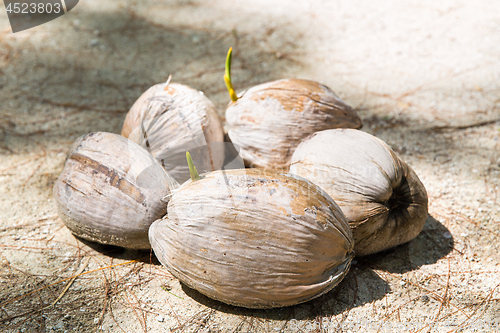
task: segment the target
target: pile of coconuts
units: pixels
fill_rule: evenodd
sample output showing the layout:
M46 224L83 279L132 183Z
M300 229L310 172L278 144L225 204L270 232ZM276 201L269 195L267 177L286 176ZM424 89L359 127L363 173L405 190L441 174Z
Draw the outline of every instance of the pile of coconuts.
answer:
M134 104L126 116L121 135L101 132L84 135L74 142L53 191L60 217L74 235L91 241L134 249L151 249L170 273L186 285L212 298L232 305L250 308L271 308L295 305L315 298L334 288L347 274L354 255L365 256L408 242L419 234L426 220L428 199L425 188L413 170L383 141L361 130L361 121L356 112L327 87L317 82L300 79L287 79L264 83L237 94L232 86L230 71L232 48L226 59L225 81L231 100L226 110L227 136L232 143L225 143L222 122L213 103L199 91L170 81L152 86ZM240 159L240 167L229 167L235 159Z

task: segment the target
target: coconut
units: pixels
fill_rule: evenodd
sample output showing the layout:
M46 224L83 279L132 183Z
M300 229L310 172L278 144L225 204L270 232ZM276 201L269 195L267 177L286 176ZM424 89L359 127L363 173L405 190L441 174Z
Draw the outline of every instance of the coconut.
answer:
M148 230L152 222L166 215L169 192L178 185L175 181L147 151L133 142L117 134L100 132L88 134L77 139L71 148L62 172L54 184L53 192L59 215L67 227L77 236L95 242L135 249L149 249Z
M290 163L290 159L297 145L305 138L315 132L335 128L361 128L361 120L354 110L340 99L331 89L324 85L314 81L301 79L284 79L257 85L235 96L230 77L231 49L226 64L226 83L232 99L226 110L226 116L228 135L232 142L241 149L240 153L247 166L257 167L280 168L287 169Z
M201 92L181 84L168 82L154 85L141 95L128 112L124 122L121 134L148 150L173 177L180 183L189 179L189 171L185 159L185 152L189 150L192 154L195 162L201 172L207 172L220 169L224 161L224 134L221 122L214 104Z
M293 305L310 300L327 292L339 283L348 271L353 253L353 242L350 229L340 209L326 193L315 185L299 177L263 169L243 169L239 170L218 171L207 174L199 180L183 184L172 196L168 206L168 215L152 224L149 234L152 247L158 259L175 277L188 286L212 298L229 304L251 308L269 308Z
M428 213L428 199L425 187L411 167L401 160L385 142L365 132L351 129L335 129L315 133L301 143L292 155L290 172L306 178L323 188L338 204L346 216L352 229L355 242L355 251L357 255L366 255L385 250L409 241L418 235L424 226Z

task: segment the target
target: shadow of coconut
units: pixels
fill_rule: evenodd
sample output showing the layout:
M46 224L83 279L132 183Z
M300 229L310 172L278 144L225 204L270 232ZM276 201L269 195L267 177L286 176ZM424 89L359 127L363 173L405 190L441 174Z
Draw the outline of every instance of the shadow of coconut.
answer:
M403 273L417 269L422 266L432 264L443 258L451 252L454 246L453 236L447 228L429 214L423 229L417 237L406 243L389 250L372 255L356 258L360 266L377 269L393 273Z
M297 305L279 308L267 309L250 309L226 304L212 299L181 283L183 292L197 302L212 309L226 313L236 315L275 320L308 320L313 319L319 316L324 317L335 316L355 307L362 306L373 301L382 299L390 290L389 285L372 270L368 268L360 267L352 267L344 279L334 288L329 292L319 297L307 302Z
M195 301L216 310L231 314L275 320L308 320L320 317L334 316L345 312L351 309L382 299L391 291L389 284L375 273L374 268L394 273L403 273L417 269L423 265L435 263L453 250L454 242L449 230L433 217L429 215L422 231L416 238L409 242L389 250L373 255L355 258L354 264L344 279L331 291L313 300L293 306L273 309L250 309L229 305L209 298L193 289L181 284L184 292Z
M117 246L98 243L94 242L75 236L78 241L84 244L93 250L105 256L111 257L115 259L128 260L134 260L155 265L161 265L151 249L129 249Z

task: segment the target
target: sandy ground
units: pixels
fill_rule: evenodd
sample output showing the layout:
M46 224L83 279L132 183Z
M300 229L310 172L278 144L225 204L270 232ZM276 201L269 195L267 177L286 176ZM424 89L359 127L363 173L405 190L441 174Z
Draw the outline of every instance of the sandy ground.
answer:
M4 9L0 13L0 332L372 332L492 332L500 329L500 244L499 181L500 162L500 2L492 0L344 1L226 1L102 1L86 0L62 18L29 30L12 35ZM62 169L66 153L74 139L93 130L119 133L125 114L136 98L150 86L173 75L173 80L204 91L216 104L222 117L228 100L222 78L225 53L230 45L234 47L233 81L237 91L273 79L296 77L316 80L329 86L358 111L364 122L364 130L385 140L414 168L428 190L430 207L426 227L416 239L393 250L366 258L357 258L349 274L337 288L316 300L297 306L274 310L247 310L218 303L182 286L148 253L86 243L72 236L57 215L52 197L52 187Z

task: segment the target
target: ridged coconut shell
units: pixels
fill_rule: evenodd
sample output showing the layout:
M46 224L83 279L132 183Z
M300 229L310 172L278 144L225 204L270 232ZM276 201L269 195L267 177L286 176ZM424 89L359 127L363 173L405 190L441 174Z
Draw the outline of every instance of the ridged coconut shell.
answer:
M346 215L353 232L356 255L366 255L382 251L409 241L418 235L424 226L428 213L428 197L424 186L414 171L383 141L365 132L349 129L337 129L319 132L314 134L299 145L292 156L290 172L306 178L323 188L335 201Z
M168 206L168 216L154 223L150 228L149 235L154 252L162 264L166 266L173 275L188 286L212 298L229 304L251 308L269 308L287 306L307 301L327 292L340 282L349 269L352 256L353 244L351 232L343 214L333 200L321 189L308 181L282 173L260 169L244 169L242 170L216 171L197 181L183 184L173 195Z
M95 242L136 249L149 249L148 230L152 222L164 216L167 211L167 198L171 188L175 187L175 182L148 152L133 142L117 134L99 132L86 135L77 139L70 151L61 174L54 185L53 192L60 217L68 228L77 236Z
M313 81L297 79L284 79L255 86L240 95L241 97L235 102L230 103L226 111L228 134L232 142L241 148L241 156L247 165L253 167L288 168L293 151L303 139L315 132L335 128L361 128L361 120L354 110L340 99L334 92L324 85Z
M161 83L153 86L143 93L130 109L125 119L121 134L148 150L177 181L181 183L189 179L189 172L185 157L185 152L190 151L199 172L208 172L221 169L224 159L224 134L221 122L214 105L203 93L184 85L175 83Z

